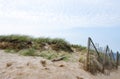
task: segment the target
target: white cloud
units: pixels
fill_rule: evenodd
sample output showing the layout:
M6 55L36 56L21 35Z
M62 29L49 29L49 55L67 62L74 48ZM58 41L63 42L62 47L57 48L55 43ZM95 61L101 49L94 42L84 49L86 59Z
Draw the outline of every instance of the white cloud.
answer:
M21 31L25 31L27 30L31 32L34 32L39 30L43 32L44 34L44 30L53 32L52 31L54 30L65 29L79 27L100 27L104 26L103 27L107 26L107 27L116 25L120 25L120 21L119 12L120 14L119 8L116 8L116 1L115 3L111 3L114 1L110 0L33 0L10 0L12 1L6 0L1 0L0 3L0 24L1 30L6 32L6 28L8 28L7 32L9 33L9 32L13 31L14 34L14 32L16 33ZM13 29L10 28L15 28ZM10 29L11 31L9 31ZM20 31L17 31L18 30Z

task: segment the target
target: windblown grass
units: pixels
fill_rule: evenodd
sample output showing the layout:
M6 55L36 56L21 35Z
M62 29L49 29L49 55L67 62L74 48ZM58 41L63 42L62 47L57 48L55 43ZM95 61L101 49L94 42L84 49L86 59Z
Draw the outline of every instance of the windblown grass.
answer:
M36 49L45 50L44 48L47 44L48 45L54 50L59 51L63 50L61 51L73 52L71 48L71 46L68 42L63 39L59 38L53 38L55 39L42 37L40 38L34 38L29 36L23 35L1 35L0 38L0 48L3 49L15 49L19 50L23 49L32 48Z
M20 54L24 56L37 56L36 51L35 49L29 48L31 49L26 49L19 51Z
M25 35L1 35L0 38L0 42L4 41L5 42L25 42L33 40L32 39L32 37Z
M71 47L76 49L76 51L81 51L87 49L86 47L79 45L72 44Z
M50 60L55 59L60 57L64 57L63 58L64 61L68 61L71 57L71 53L74 52L72 49L73 48L77 49L79 51L86 49L86 48L79 45L72 45L64 39L58 38L49 38L43 37L35 38L30 36L24 35L1 35L0 38L0 49L5 49L6 52L14 53L18 53L25 56L40 56Z
M68 61L69 61L72 56L71 54L64 52L59 52L59 53L55 51L43 51L41 52L40 52L39 56L40 56L47 59L51 60L59 58L64 58L61 60Z

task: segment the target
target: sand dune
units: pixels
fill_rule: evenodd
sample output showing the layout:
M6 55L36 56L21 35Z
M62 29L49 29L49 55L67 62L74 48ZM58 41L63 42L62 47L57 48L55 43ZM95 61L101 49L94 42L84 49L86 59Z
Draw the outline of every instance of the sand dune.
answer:
M102 74L98 74L97 76L92 75L89 73L83 70L82 66L83 65L77 62L66 62L62 61L56 62L52 62L48 60L44 59L41 57L20 56L21 55L16 54L4 53L4 51L2 50L0 50L0 79L119 79L120 77L120 69L116 71L114 71L108 76ZM43 62L45 63L42 63Z

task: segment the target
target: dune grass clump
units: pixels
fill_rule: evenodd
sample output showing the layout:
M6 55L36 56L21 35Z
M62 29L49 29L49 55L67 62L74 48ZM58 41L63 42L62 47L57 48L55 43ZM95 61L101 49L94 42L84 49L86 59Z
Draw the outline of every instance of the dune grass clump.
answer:
M5 42L27 42L32 40L32 37L24 35L1 35L0 38L0 42L4 41Z
M73 50L71 48L70 44L66 41L64 39L56 38L54 39L53 39L51 43L52 43L52 49L57 50L55 51L65 50L63 51L73 52Z
M46 44L44 43L50 44L51 43L51 39L49 38L42 37L40 38L35 38L34 41L35 42L39 44Z
M56 51L61 51L61 50L65 51L72 52L72 50L69 43L63 39L57 38L52 39L50 38L37 38L33 41L37 44L35 44L35 48L40 48L44 49L44 46L49 45L51 48L52 49ZM38 44L39 44L39 45L38 46Z
M39 56L40 56L46 59L49 59L49 60L57 60L58 59L58 60L60 59L64 61L69 61L71 57L71 54L65 52L60 52L58 53L56 51L42 51L42 52L40 52ZM62 59L61 59L62 58Z
M40 56L47 59L51 60L52 59L57 58L58 55L57 54L55 51L50 51L52 52L47 51L44 51L40 52L39 56Z
M25 49L20 51L20 54L24 56L37 56L35 49L29 48L31 49Z
M19 50L27 48L29 48L32 44L31 45L32 37L23 35L7 35L3 36L4 35L0 36L0 48L5 49L15 49Z
M79 45L72 44L71 47L76 49L76 51L81 51L86 49L86 47Z
M14 53L18 52L18 50L12 49L5 49L4 51L7 53Z
M50 45L51 39L49 38L42 37L40 38L34 38L32 47L38 50L42 51L46 50L45 47L45 46Z

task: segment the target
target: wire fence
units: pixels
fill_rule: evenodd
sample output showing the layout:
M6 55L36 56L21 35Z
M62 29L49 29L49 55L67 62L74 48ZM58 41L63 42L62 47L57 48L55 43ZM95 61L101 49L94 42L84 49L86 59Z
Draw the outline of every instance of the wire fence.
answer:
M105 73L106 69L108 71L115 69L117 69L120 64L120 56L119 52L115 53L113 53L113 51L109 48L108 44L105 48L99 47L99 44L95 44L89 36L88 41L88 49L86 61L86 70L94 74L97 72Z

